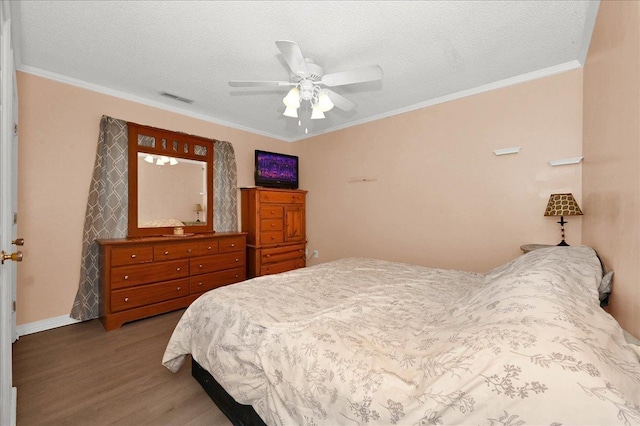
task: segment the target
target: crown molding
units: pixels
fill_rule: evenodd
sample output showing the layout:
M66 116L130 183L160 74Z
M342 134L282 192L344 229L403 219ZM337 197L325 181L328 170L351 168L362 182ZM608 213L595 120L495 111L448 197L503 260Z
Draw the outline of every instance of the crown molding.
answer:
M332 127L298 137L286 138L256 129L214 119L208 116L165 104L127 93L44 70L26 65L20 65L19 71L111 96L182 115L219 125L267 137L286 142L296 142L340 130L401 114L474 95L566 72L581 68L582 64L577 60L576 60L502 80L422 102L405 107L369 117L342 125Z
M346 124L325 129L321 132L313 134L305 135L299 138L293 138L293 142L332 132L401 114L462 98L518 84L543 78L570 71L581 68L582 64L579 61L576 60L550 67L491 83L455 93L432 99L405 107Z
M133 102L182 115L215 124L271 138L282 141L291 142L293 140L287 140L277 135L251 128L242 126L213 118L203 114L197 113L181 108L172 106L145 98L84 81L48 71L27 65L21 64L18 69L19 71L84 89Z

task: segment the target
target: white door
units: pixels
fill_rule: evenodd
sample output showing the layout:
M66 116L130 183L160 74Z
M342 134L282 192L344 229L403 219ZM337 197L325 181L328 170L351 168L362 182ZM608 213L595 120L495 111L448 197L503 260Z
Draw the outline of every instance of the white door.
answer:
M18 251L16 245L22 244L16 237L17 189L17 135L15 131L17 122L17 95L11 38L11 25L8 2L2 1L0 5L0 249L2 253L0 269L0 425L14 425L16 409L16 390L12 385L12 344L16 339L15 325L16 261L21 260L22 253Z

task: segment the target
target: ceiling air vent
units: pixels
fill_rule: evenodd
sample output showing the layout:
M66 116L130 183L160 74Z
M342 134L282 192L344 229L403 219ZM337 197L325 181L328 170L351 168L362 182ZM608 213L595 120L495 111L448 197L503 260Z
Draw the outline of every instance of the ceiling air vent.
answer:
M194 101L193 100L178 96L170 93L164 92L160 92L160 95L171 99L190 104L194 103Z

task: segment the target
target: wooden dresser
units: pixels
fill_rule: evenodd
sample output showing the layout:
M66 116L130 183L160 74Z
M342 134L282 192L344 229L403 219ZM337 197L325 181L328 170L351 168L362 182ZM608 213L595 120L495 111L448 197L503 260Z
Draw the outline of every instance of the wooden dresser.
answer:
M225 285L246 280L246 235L242 233L220 233L218 234L200 234L182 237L151 237L124 239L112 239L98 240L100 259L100 319L105 329L110 330L120 327L123 323L186 307L204 292Z
M305 217L306 190L296 190L272 189L256 187L256 188L241 188L242 218L242 231L247 233L247 273L249 278L288 271L294 269L304 267L306 263L305 250L306 246Z

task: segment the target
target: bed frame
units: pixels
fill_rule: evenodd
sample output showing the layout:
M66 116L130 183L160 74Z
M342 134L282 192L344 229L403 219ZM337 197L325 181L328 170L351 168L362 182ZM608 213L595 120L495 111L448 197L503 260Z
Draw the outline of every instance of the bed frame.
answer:
M214 378L210 373L206 370L196 361L192 359L192 375L204 389L209 396L218 407L235 426L267 426L255 411L252 406L240 404L234 400Z

